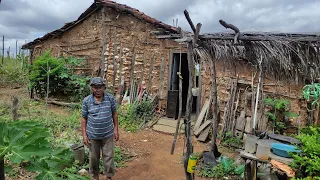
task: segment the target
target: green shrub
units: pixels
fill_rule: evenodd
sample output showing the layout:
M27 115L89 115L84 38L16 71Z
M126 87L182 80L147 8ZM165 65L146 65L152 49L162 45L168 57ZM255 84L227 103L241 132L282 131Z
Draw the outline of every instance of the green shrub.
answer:
M311 176L318 178L320 178L320 143L319 145L320 139L320 128L318 127L309 127L301 131L301 134L296 137L301 141L302 145L298 147L301 151L301 153L297 154L293 154L293 162L291 165L292 167L301 172L305 172L304 177Z
M79 59L72 57L67 57L69 58L62 57L58 59L50 55L50 50L43 55L36 58L33 65L30 68L29 81L30 79L30 88L34 88L36 90L36 94L41 97L45 96L47 92L47 77L49 73L49 95L65 94L71 96L70 99L73 101L80 101L86 96L90 93L90 89L87 83L90 79L90 77L82 74L77 74L74 69L81 66L84 60L85 59Z

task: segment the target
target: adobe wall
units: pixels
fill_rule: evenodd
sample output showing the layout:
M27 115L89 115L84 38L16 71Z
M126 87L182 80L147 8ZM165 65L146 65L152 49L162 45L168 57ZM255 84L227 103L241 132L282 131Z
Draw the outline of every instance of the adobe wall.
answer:
M240 97L239 106L237 112L236 117L239 115L241 110L244 110L245 98L247 93L251 93L251 88L252 78L255 74L254 83L255 88L258 84L258 79L259 73L245 61L234 61L232 65L227 61L219 60L216 64L217 77L218 93L219 104L221 120L220 125L221 126L223 117L224 109L227 102L229 98L230 88L230 80L238 78L239 82L238 87L240 90ZM307 125L307 111L306 106L300 99L301 94L303 85L285 81L277 81L272 78L265 75L263 79L263 85L264 97L275 97L288 100L291 104L291 111L300 115L300 119L301 123L298 119L291 119L291 124L294 126L298 126L299 122L303 126ZM210 68L206 67L203 67L202 72L203 77L202 86L202 105L205 99L209 99L210 93L211 83L211 79ZM251 117L252 115L251 102L250 99L247 103L247 107L246 116Z
M105 77L109 89L113 89L113 69L114 47L116 47L115 57L117 64L117 71L115 89L116 91L120 81L120 47L122 48L123 70L123 74L127 86L129 86L131 65L131 60L135 51L134 77L137 81L144 80L147 88L150 80L152 85L151 92L154 96L159 91L160 81L160 70L162 59L164 57L164 77L162 94L161 98L165 99L166 93L168 68L170 55L170 51L179 50L180 46L175 42L171 40L160 40L151 32L159 30L155 26L140 20L132 16L115 11L111 9L106 9L106 32L107 48L105 54L106 73ZM84 72L94 76L98 70L102 52L102 13L99 9L98 11L73 28L66 32L61 37L47 40L37 45L34 51L34 57L44 53L46 49L50 49L53 56L66 56L85 57L86 61L83 68L79 73ZM153 68L150 72L151 60L152 56L154 60ZM162 100L162 106L165 107L165 100ZM116 27L116 38L114 37L115 32ZM151 75L149 80L150 73Z

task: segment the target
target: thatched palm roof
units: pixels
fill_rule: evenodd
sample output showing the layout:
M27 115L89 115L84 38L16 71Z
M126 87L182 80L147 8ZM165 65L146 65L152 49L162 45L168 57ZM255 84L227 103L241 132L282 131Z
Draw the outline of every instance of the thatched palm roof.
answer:
M208 50L208 46L214 57L212 58L219 60L225 60L246 59L251 65L259 67L259 63L262 62L262 67L266 74L272 75L278 79L286 79L286 80L303 82L307 79L312 81L313 80L320 77L320 71L319 67L320 63L320 51L319 47L320 37L316 34L286 34L282 33L278 34L270 33L241 33L236 44L234 42L234 38L235 34L229 33L216 33L214 34L204 34L199 36L199 39L205 44L207 48L199 47L196 48L196 52L203 57L207 57L211 60ZM181 35L175 35L170 35L158 36L161 40L162 38L177 39L181 38Z

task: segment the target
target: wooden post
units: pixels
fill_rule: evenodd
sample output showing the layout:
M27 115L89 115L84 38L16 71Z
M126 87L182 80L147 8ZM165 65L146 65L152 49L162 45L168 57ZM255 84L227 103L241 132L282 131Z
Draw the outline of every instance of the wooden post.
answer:
M212 134L211 147L211 151L214 152L216 151L216 146L215 146L217 134L218 132L218 122L220 118L219 117L218 118L219 114L218 104L217 91L216 72L215 63L213 52L210 52L211 56L210 64L210 68L212 79L211 95L212 99L213 109L212 128Z
M12 117L14 121L17 120L18 120L18 111L17 113L18 109L18 98L15 96L13 96L12 99Z
M3 35L2 46L2 66L4 63L4 37Z
M16 40L16 55L15 56L17 60L18 51L18 47L17 43L18 45L18 40Z
M116 60L117 48L116 41L117 29L115 26L114 31L114 49L113 64L113 71L114 69L113 78L113 91L115 94L115 88L116 90L115 85L117 70L117 64Z
M103 45L101 56L100 65L99 69L98 76L102 78L104 77L105 65L105 54L104 56L106 49L106 31L105 18L106 20L105 13L105 7L103 7L101 11L102 15L102 36L103 42L102 47Z
M151 94L152 84L152 80L153 74L152 76L154 62L155 56L156 55L152 55L152 56L149 69L149 75L148 79L149 77L148 82L148 93Z
M34 49L30 49L30 64L32 67L33 63L33 53ZM34 88L31 87L30 92L30 99L34 99Z
M186 177L187 180L193 180L193 176L191 173L187 172L188 160L189 156L192 154L193 150L192 142L191 137L191 116L193 99L192 90L194 83L193 79L194 75L194 59L193 46L192 42L189 42L188 45L188 59L189 79L189 83L187 99L186 112L186 116L184 121L185 125L186 146L186 150L187 149L185 154L184 165Z

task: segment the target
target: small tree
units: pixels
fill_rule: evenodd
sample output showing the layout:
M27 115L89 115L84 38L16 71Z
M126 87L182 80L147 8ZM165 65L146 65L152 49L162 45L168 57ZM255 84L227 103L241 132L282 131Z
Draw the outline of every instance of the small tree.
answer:
M284 129L286 129L286 125L285 123L286 119L291 118L296 118L298 115L292 112L290 112L290 102L286 100L282 99L272 98L268 98L264 99L264 101L265 104L269 109L270 110L264 113L273 121L273 132L283 134Z

